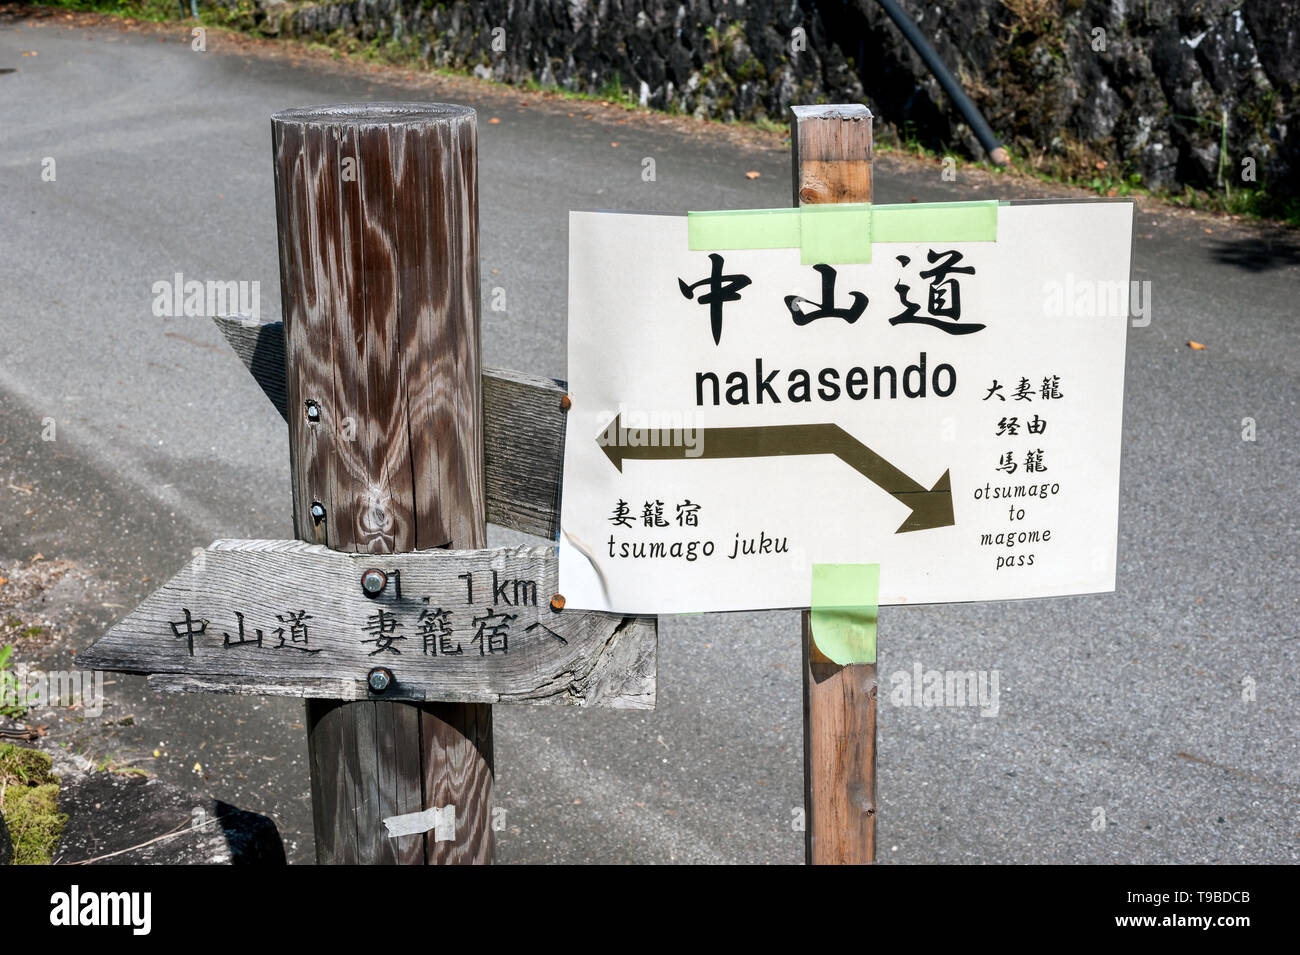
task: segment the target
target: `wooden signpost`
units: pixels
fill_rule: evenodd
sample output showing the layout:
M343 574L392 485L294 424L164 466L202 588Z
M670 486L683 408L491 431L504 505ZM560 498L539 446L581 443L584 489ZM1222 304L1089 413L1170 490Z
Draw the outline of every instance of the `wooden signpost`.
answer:
M705 210L677 217L615 212L572 212L569 225L569 415L558 553L560 585L572 607L623 613L684 613L802 607L807 858L816 863L868 863L875 859L876 612L880 605L1036 598L1115 590L1123 379L1133 216L1132 201L872 204L872 115L862 106L796 107L792 132L794 209Z
M810 864L867 864L875 861L876 773L876 713L878 684L875 663L835 664L819 651L812 638L811 611L802 612L805 818L805 852ZM796 107L790 134L794 206L834 203L868 203L872 201L873 146L872 113L864 106Z
M681 411L686 390L704 407L706 369L723 341L721 305L740 302L739 287L770 296L805 279L768 209L728 215L759 226L766 243L715 246L686 243L686 228L663 218L618 216L571 225L570 323L595 316L633 325L575 364L570 330L575 395L564 382L480 367L476 125L473 110L436 104L357 105L288 110L272 117L284 325L217 319L220 329L289 426L295 541L215 541L77 660L98 669L144 673L168 690L271 694L306 698L317 858L321 863L449 863L491 861L492 704L511 702L653 708L656 690L656 618L645 613L811 605L818 614L856 605L810 601L784 569L864 566L848 563L880 550L901 569L890 585L929 599L1001 599L1113 588L1114 555L1094 546L1092 568L1074 572L1087 531L1116 499L1124 318L1052 315L1030 289L1014 300L999 277L1035 250L1049 275L1112 276L1127 262L1112 239L1131 227L1131 210L1093 211L1077 219L1100 240L1037 250L1034 230L1044 220L1061 233L1061 213L1007 212L1008 243L998 256L969 245L942 254L928 248L929 261L974 258L989 276L975 310L1009 317L954 361L969 379L953 404L890 405L869 420L870 446L839 423L866 409L867 370L854 366L844 377L846 403L800 415L792 384L784 408L705 409L706 427L637 432L652 441L625 441L623 413L597 407L639 395L644 404ZM969 233L935 236L933 210L864 205L872 202L872 115L862 106L796 107L791 137L794 205L806 261L822 275L822 298L812 316L798 310L813 301L806 292L784 296L794 328L821 317L820 339L790 338L779 299L751 295L739 332L727 331L726 358L754 367L757 403L781 404L752 348L777 349L782 365L802 349L804 364L863 347L909 351L919 342L933 357L932 399L956 392L957 366L939 361L935 332L964 339L987 326L960 319L955 283L930 293L940 315L917 318L907 286L892 286L909 310L884 323L854 325L868 301L853 291L857 309L833 307L835 270L828 264L870 262L871 243L893 244L902 266L923 253L905 244L991 241L1004 211L995 202L962 205ZM872 606L870 647L825 642L833 637L808 610L802 616L806 856L810 863L873 863L875 850L876 665ZM985 399L1018 409L1000 391L1015 362L1017 374L1069 371L1069 395L1057 394L1057 376L1045 377L1039 406L1063 430L1065 466L1046 481L1035 475L1024 506L1011 505L1013 526L1029 508L1065 541L1031 573L1035 555L1012 554L1001 489L978 486L996 462L987 429L1016 421ZM933 439L928 452L964 463L960 501L945 462L914 478L896 460L914 461L917 429L932 430L937 412L966 415L960 450ZM707 532L691 500L679 527L646 509L647 540L620 496L711 497ZM617 240L650 252L638 260L636 301L603 268ZM558 546L486 549L486 521L558 541ZM702 555L667 535L720 534L726 547L733 528L758 540L740 556L742 533L735 531L735 552ZM804 535L798 553L770 553L749 520L787 522L786 535ZM676 313L672 348L648 361L638 334L658 334L653 320ZM710 249L780 249L750 260L749 275L723 275L722 257ZM905 397L925 398L926 351L901 376ZM867 234L854 224L836 231L818 207L851 204L828 213L872 216ZM888 303L885 268L845 273ZM970 574L931 573L931 558L973 555ZM690 562L618 563L610 521L625 535L622 556L681 557ZM1073 467L1080 501L1042 504ZM744 373L727 374L727 405L749 405ZM821 236L852 246L859 257L817 258ZM827 402L841 395L837 370L824 368L819 379ZM1072 463L1070 438L1087 431L1090 453ZM848 500L831 528L822 501ZM662 361L684 362L666 386ZM714 274L692 284L706 254ZM586 394L577 393L575 365L582 365ZM572 508L561 512L562 473Z
M558 591L552 546L380 555L338 551L298 541L231 540L214 542L117 625L82 660L105 670L132 669L147 654L153 684L167 689L283 695L336 700L393 700L479 703L522 702L651 709L655 694L655 632L652 619L552 609L549 598Z
M283 111L272 120L285 324L258 328L226 320L221 327L289 424L295 527L299 541L217 541L78 659L80 666L144 673L165 689L302 696L306 701L317 859L323 863L446 863L491 861L492 703L521 702L649 708L655 699L655 619L563 610L552 547L485 550L485 519L552 538L555 532L563 432L563 389L547 379L480 370L476 120L472 109L434 104L369 104Z

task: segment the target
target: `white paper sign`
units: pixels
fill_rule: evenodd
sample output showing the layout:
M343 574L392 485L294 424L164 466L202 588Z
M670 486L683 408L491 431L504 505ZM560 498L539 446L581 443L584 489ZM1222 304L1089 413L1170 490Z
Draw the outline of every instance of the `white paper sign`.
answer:
M809 606L813 563L879 563L881 604L1010 599L1111 591L1115 580L1125 337L1129 311L1132 202L1010 204L998 207L997 242L875 244L870 265L804 266L798 249L690 252L686 217L574 212L570 219L568 370L573 406L568 413L560 543L560 589L571 607L629 613L691 612Z

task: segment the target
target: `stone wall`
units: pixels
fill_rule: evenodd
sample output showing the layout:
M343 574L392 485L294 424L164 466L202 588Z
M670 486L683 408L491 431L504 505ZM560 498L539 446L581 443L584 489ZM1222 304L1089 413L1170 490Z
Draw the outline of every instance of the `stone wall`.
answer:
M1241 185L1244 158L1253 160L1259 181L1277 196L1300 196L1300 0L900 0L1012 151L1069 174L1105 167L1108 175L1138 176L1151 188L1215 187L1222 177ZM656 108L721 119L786 121L789 104L823 101L864 101L898 137L976 157L983 152L916 54L874 0L686 0L680 3L619 0L487 0L480 2L413 0L356 0L308 3L279 0L215 0L247 25L271 33L329 41L349 36L378 50L511 83L532 82L605 97L627 97Z

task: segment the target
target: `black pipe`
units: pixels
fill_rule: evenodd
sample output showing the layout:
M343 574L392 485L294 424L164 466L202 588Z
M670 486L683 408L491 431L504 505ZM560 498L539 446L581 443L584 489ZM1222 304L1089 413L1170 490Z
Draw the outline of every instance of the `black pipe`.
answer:
M992 162L999 166L1007 165L1009 158L1007 151L1000 143L978 109L965 93L956 79L916 25L894 0L878 0L880 5L914 48L973 131Z

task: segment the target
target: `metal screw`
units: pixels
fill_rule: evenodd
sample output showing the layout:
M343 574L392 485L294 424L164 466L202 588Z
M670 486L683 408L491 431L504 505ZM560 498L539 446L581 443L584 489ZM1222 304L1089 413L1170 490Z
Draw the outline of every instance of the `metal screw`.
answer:
M361 580L361 585L364 592L371 597L377 596L386 588L387 578L385 573L377 569L364 570Z
M310 509L310 512L314 522L318 524L324 521L326 517L326 509L318 502L313 502Z
M315 401L310 399L306 401L306 411L308 420L313 423L319 423L321 415L319 406Z
M553 611L558 612L563 610L566 602L564 596L560 594L555 594L550 601L550 605Z
M382 667L376 667L369 672L367 679L368 685L373 692L378 693L382 693L386 691L393 681L393 675L389 669Z
M570 395L566 394L561 397L560 406L563 411L568 411L572 405L572 400Z

